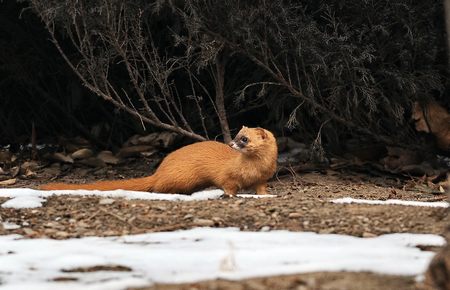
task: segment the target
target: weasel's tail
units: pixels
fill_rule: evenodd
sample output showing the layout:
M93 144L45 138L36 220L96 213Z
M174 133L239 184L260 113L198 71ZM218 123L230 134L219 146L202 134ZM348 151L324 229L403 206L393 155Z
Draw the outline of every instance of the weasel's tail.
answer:
M154 184L154 176L148 176L148 177L129 179L123 180L101 181L92 183L84 184L76 184L56 183L52 183L43 185L38 188L41 190L74 190L78 189L91 190L99 190L104 191L120 189L126 190L139 191L152 191Z

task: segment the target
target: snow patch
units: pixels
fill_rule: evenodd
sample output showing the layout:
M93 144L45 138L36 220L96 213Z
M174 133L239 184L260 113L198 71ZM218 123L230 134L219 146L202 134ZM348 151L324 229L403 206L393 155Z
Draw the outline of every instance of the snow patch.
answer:
M449 207L449 202L431 202L413 201L393 199L383 200L355 199L350 197L346 197L342 198L331 200L332 203L343 204L347 204L356 203L360 204L381 205L397 205L410 206L431 207L440 207L445 208Z
M171 194L144 192L120 190L109 191L87 190L55 190L45 191L26 188L11 188L7 189L0 189L0 197L7 197L12 198L0 205L5 208L32 208L41 207L46 198L50 196L70 195L73 196L95 196L105 198L122 198L129 199L152 200L183 201L194 201L216 199L220 198L223 194L223 191L218 189L211 190L207 190L196 192L190 195L176 194ZM238 194L237 197L248 198L267 198L276 197L276 195L260 195Z
M40 197L34 196L17 196L5 202L0 206L3 208L13 208L17 209L24 208L34 208L41 207L42 203L46 201L46 199Z
M21 226L14 223L8 222L3 222L2 225L3 229L6 230L12 230L21 228Z
M63 240L39 239L24 239L17 235L0 236L0 289L92 289L122 289L147 285L157 282L162 283L175 283L192 282L216 278L231 279L322 271L367 271L395 275L422 275L435 253L428 251L421 251L416 245L442 246L445 242L441 236L418 234L392 234L371 238L361 238L343 235L329 234L324 235L308 232L273 231L269 232L241 232L235 228L196 228L191 230L145 234L115 237L91 237ZM119 265L131 268L130 272L122 271L66 272L72 268ZM55 278L77 279L73 281L56 282Z

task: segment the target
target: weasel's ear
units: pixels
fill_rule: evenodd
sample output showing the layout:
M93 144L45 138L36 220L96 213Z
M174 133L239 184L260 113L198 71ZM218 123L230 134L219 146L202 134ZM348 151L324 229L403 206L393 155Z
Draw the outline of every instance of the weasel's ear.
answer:
M242 126L242 129L247 129L247 127L246 126Z
M266 139L267 138L267 134L265 130L262 128L259 127L255 128L255 129L261 137L262 139Z

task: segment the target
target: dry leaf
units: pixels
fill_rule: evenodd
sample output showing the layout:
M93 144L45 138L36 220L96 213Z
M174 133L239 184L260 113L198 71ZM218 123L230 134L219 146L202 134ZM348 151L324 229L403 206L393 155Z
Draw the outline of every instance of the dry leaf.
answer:
M25 171L25 174L24 175L29 178L29 177L33 177L36 176L36 172L33 171L29 168L28 167Z
M14 166L14 167L10 169L10 173L12 177L15 177L19 175L20 171L20 166Z
M17 179L15 178L11 179L5 180L4 181L0 181L0 185L2 186L6 186L13 185L17 182Z

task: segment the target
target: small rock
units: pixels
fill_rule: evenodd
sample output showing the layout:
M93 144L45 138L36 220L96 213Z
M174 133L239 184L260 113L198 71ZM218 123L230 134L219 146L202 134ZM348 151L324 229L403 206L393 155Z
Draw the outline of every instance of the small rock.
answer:
M167 207L161 205L157 205L152 208L159 210L160 211L166 211L167 209Z
M213 217L212 220L217 224L218 223L222 223L223 221L223 219L219 217Z
M74 160L86 159L92 157L94 153L93 152L91 149L86 148L82 148L72 153L71 156Z
M11 163L12 153L9 151L0 151L0 163L7 164Z
M198 218L193 220L193 223L198 226L202 226L206 227L215 225L213 220L205 219L200 219Z
M70 234L64 231L59 231L55 233L55 237L58 238L59 238L63 239L68 237L69 235Z
M43 225L45 226L43 227L56 229L58 230L61 230L65 228L64 226L56 222L49 222Z
M116 165L120 163L120 159L118 157L114 156L112 152L110 151L101 151L97 156L97 158L102 160L104 163L109 164Z
M89 157L91 158L83 159L79 160L78 162L85 165L92 167L105 167L106 165L104 161L96 157Z
M59 163L54 163L49 167L44 169L44 173L51 176L59 176L57 175L61 174L61 167Z
M323 229L319 230L319 234L329 234L333 233L335 229L333 228L329 228L327 229Z
M245 201L243 199L239 199L237 200L236 200L234 204L237 205L242 205Z
M288 217L291 218L299 218L303 216L301 213L295 212L291 212L293 213L289 213Z
M38 163L35 161L27 161L25 162L21 165L22 171L23 169L25 173L27 170L36 171L39 167Z
M273 213L277 211L279 209L275 207L272 207L265 210L269 213Z
M87 223L83 221L79 221L76 225L78 226L76 227L85 228L89 228L89 224L87 224Z
M123 145L123 147L128 147L133 145L137 145L141 142L139 142L139 138L141 138L141 136L136 134L136 135L131 136Z
M165 131L167 132L161 132L158 137L156 141L158 143L158 147L167 148L168 148L174 144L178 136L176 133Z
M52 160L64 163L70 163L70 164L74 163L74 160L69 156L65 155L62 153L55 153L49 156L51 157L48 157Z
M30 228L23 228L24 233L27 235L35 235L38 233Z
M271 227L270 229L270 226L264 226L259 230L262 232L266 232L270 231Z
M370 232L364 232L362 235L363 238L372 238L377 236L377 235Z
M155 142L158 137L159 133L152 133L150 134L145 136L141 136L137 138L137 143L142 144L151 145L155 145Z
M135 156L140 156L142 152L152 152L156 153L158 151L156 150L155 150L153 146L145 145L135 145L133 146L125 147L121 149L120 150L117 155L117 156L121 158L125 158Z
M114 199L108 198L103 198L105 199L100 199L99 202L100 205L109 205L114 203L115 201Z
M45 230L44 228L44 233L47 235L54 235L52 234L56 233L57 230L52 228L46 228Z
M191 214L187 214L182 218L186 220L187 219L192 219L193 217L193 215Z
M21 226L14 223L6 222L5 222L1 224L0 225L2 225L4 230L13 230L21 228Z

